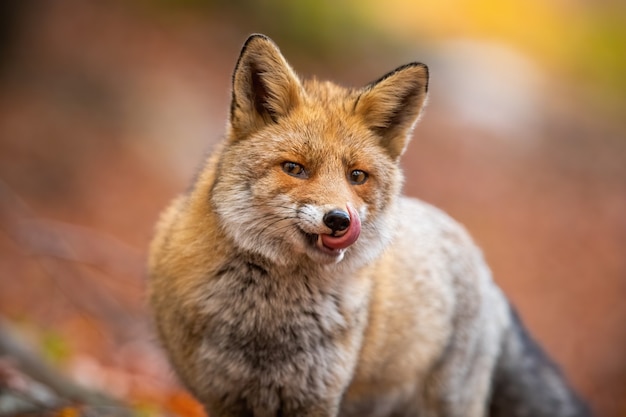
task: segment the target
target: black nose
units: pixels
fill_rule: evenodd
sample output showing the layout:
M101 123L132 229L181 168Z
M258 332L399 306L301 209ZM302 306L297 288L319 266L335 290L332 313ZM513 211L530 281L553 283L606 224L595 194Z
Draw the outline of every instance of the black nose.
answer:
M324 215L323 220L326 226L330 228L333 232L337 232L342 231L346 229L350 226L350 217L348 213L342 210L335 209L328 212Z

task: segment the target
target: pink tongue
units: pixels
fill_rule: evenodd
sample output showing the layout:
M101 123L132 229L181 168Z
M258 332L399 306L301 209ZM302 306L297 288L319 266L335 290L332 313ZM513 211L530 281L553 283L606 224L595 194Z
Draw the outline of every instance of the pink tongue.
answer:
M348 202L347 207L348 213L350 217L350 225L343 236L336 237L326 234L321 234L322 243L327 247L333 249L343 249L348 247L354 243L359 237L361 228L361 224L359 216L355 209Z

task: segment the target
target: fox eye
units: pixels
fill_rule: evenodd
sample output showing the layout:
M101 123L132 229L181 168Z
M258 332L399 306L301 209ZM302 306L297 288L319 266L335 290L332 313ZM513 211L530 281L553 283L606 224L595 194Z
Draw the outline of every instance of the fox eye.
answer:
M354 170L350 172L349 179L352 184L356 185L360 185L366 182L368 178L368 174L364 171L360 170Z
M289 175L299 178L307 178L307 174L305 168L300 164L293 162L287 161L282 164L282 170Z

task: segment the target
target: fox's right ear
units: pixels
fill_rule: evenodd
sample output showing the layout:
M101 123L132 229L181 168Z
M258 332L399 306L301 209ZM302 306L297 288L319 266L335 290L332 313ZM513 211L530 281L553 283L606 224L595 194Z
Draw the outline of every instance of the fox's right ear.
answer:
M234 138L241 138L271 123L277 123L280 118L285 116L300 103L303 93L301 82L284 58L275 44L267 36L255 34L249 37L243 47L234 71L233 77L232 98L230 112L230 127Z

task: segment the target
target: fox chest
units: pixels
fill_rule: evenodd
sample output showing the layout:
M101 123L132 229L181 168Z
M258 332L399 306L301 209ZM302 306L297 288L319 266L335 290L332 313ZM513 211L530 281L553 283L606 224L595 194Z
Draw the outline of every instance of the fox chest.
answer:
M274 276L260 266L250 263L239 263L226 266L219 271L205 295L202 308L206 322L206 331L202 350L198 356L203 362L207 362L216 380L231 381L235 384L293 386L298 383L310 390L310 385L324 385L326 380L337 380L337 372L351 374L355 364L366 314L366 300L348 300L341 291L320 289L306 274L291 276Z

